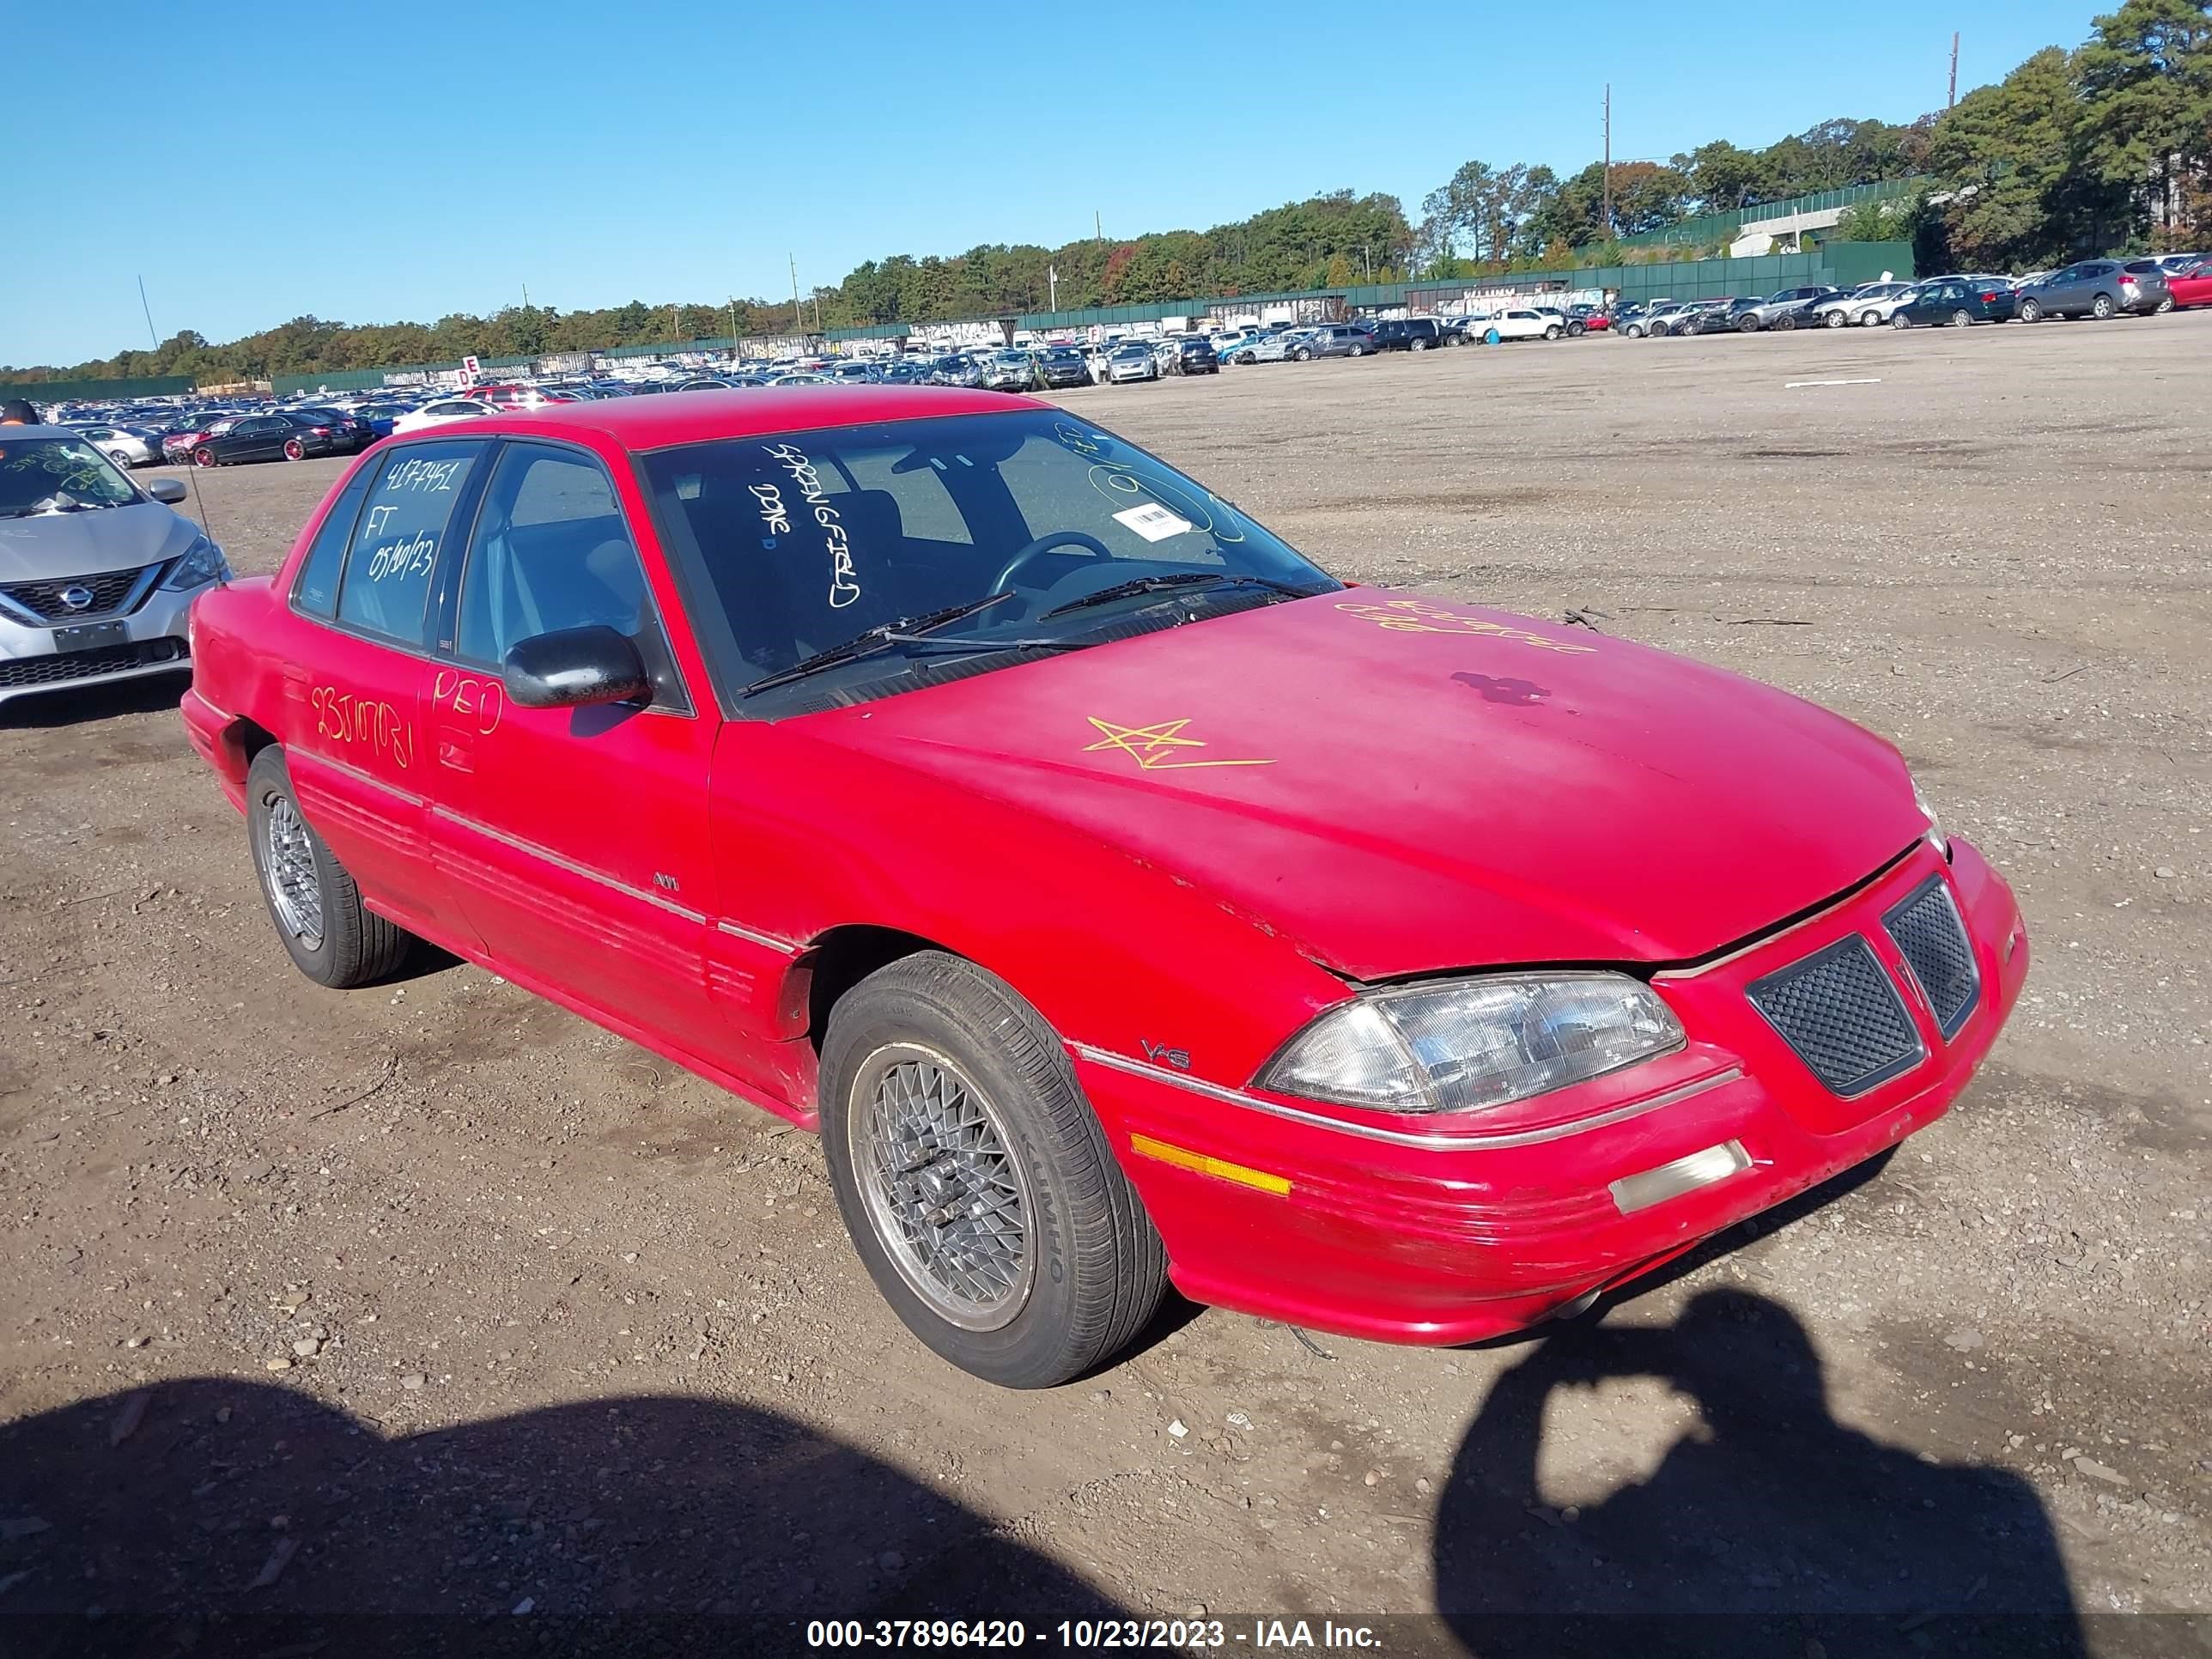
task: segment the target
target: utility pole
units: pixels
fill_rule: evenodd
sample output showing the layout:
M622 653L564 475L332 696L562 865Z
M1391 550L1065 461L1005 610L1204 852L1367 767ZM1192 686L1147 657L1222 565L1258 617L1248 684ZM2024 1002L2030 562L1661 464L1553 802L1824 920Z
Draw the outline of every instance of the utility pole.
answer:
M1103 241L1103 216L1098 210L1094 210L1094 240Z
M1613 222L1611 204L1610 185L1610 86L1606 82L1603 99L1602 222L1607 236L1612 236Z
M1048 310L1056 313L1058 308L1056 297L1057 282L1057 275L1056 267L1048 264Z
M738 355L739 333L738 321L737 303L732 295L729 301L729 306L732 334L732 360L735 361Z
M1947 100L1947 110L1956 106L1956 88L1960 33L1954 30L1951 50L1948 93Z
M142 301L142 307L149 329L149 339L155 350L158 351L160 343L150 315L150 308L148 303L143 278L141 275L137 279L138 287Z
M798 282L795 268L795 254L787 255L789 258L793 295L794 317L794 332L801 335L805 334L805 324L801 309Z

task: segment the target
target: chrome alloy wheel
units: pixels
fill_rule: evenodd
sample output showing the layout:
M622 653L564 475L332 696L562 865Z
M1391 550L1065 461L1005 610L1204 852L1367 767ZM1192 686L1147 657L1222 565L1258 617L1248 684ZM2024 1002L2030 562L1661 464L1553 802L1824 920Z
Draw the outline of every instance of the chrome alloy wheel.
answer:
M1026 1177L1012 1149L1013 1137L997 1108L947 1057L920 1045L899 1043L878 1049L857 1067L846 1118L848 1150L872 1227L902 1278L939 1316L963 1329L992 1332L1010 1324L1025 1305L1034 1279L1036 1251L1030 1218L1033 1206Z
M266 819L264 878L271 902L284 931L311 951L320 948L324 924L321 894L309 833L291 799L280 794L270 803Z

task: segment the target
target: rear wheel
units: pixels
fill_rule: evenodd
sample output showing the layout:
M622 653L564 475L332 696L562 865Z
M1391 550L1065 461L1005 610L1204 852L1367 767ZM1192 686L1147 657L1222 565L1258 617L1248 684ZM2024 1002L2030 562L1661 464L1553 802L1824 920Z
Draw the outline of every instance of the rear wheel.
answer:
M271 744L255 757L247 777L247 817L252 856L269 912L285 948L303 975L328 988L346 988L368 984L393 972L404 959L411 935L365 908L352 878L300 813L282 750Z
M1579 337L1586 332L1586 325L1579 321L1571 321L1566 327L1566 332L1569 337Z
M1428 342L1425 337L1416 335L1408 341L1409 349L1415 352L1424 351L1428 349Z
M2115 303L2110 295L2100 293L2094 296L2091 307L2091 313L2099 320L2109 320L2116 311Z
M306 458L306 448L301 440L295 438L286 440L282 450L287 460L300 461Z
M1965 328L1970 326L1972 319L1969 313L1963 308L1954 310L1949 320L1951 325L1957 328Z
M878 971L841 998L830 1013L820 1068L823 1150L841 1213L866 1267L894 1311L925 1344L958 1367L1006 1387L1040 1389L1071 1380L1111 1358L1147 1323L1165 1291L1165 1252L1082 1095L1063 1045L1039 1016L1004 982L964 958L925 951Z

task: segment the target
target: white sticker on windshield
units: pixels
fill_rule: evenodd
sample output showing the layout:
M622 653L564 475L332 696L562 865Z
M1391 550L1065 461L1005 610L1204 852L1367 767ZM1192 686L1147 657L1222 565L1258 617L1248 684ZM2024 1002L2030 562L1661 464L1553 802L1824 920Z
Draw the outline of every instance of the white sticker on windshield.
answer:
M1192 530L1192 524L1158 503L1148 502L1113 514L1115 520L1125 526L1149 543L1155 543Z

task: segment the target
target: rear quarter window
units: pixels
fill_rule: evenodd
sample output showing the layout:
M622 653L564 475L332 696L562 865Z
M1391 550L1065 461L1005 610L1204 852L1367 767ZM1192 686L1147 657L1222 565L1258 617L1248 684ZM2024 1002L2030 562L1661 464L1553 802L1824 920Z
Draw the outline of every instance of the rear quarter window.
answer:
M453 521L484 447L481 440L411 444L391 453L368 491L345 555L337 620L410 646L421 646L425 637L427 602L441 550L449 534L462 534L466 526Z
M340 562L358 518L360 507L379 468L373 462L356 469L319 526L295 584L293 598L296 608L308 614L329 619L336 613Z

